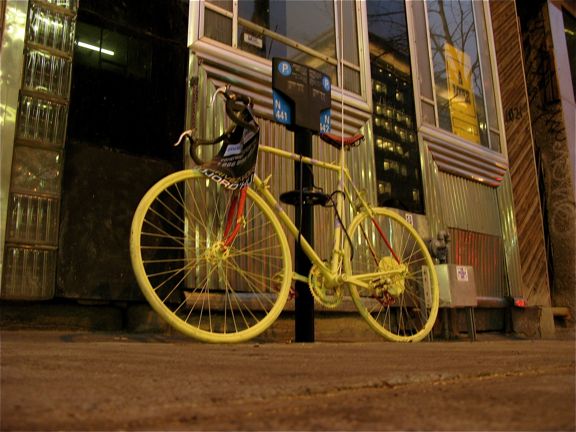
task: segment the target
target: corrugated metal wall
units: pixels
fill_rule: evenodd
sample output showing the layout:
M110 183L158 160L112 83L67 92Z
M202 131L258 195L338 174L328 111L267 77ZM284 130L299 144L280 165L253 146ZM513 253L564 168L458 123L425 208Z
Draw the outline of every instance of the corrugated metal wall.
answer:
M193 105L202 109L192 109L190 123L198 129L199 136L212 137L223 132L225 119L222 105L209 106L211 96L217 86L222 84L220 72L211 66L210 60L192 55L191 67L192 75L198 78L197 90L193 90L195 101ZM361 131L367 138L361 145L351 150L347 155L349 169L357 187L366 193L369 202L376 203L376 196L374 172L374 155L370 129L367 123L362 123L362 119L353 115L351 122L348 126L346 134ZM294 134L281 125L268 119L266 107L271 93L260 94L254 91L258 85L258 75L251 81L241 81L238 77L230 76L235 83L234 88L256 97L256 105L255 109L261 129L260 143L266 145L292 152L294 148ZM283 159L267 153L260 153L257 165L256 173L263 179L272 173L271 192L277 197L284 192L294 190L294 161ZM314 208L315 222L315 246L321 257L327 260L334 242L330 230L326 230L327 226L333 227L334 221L334 211L330 208L317 207ZM315 136L313 140L313 157L319 160L338 163L338 151ZM316 167L314 171L315 184L329 194L336 189L337 173ZM294 221L294 206L282 204L285 211ZM351 221L351 213L340 215L346 220ZM339 128L338 115L333 123L333 128ZM240 70L235 70L238 76L248 72ZM214 153L206 153L203 158L209 158ZM291 248L294 248L293 242L289 241Z
M370 128L366 126L359 131L367 137L364 142L359 146L350 150L347 154L347 164L351 175L357 187L366 194L367 201L376 205L376 188L373 142L369 132ZM334 226L334 210L330 208L315 207L314 211L315 217L315 246L322 257L328 259L333 245L332 231L325 228ZM323 142L316 136L313 142L313 157L319 160L338 163L338 150ZM329 194L335 190L337 185L337 172L315 168L315 184ZM351 207L347 207L348 211L341 216L346 223L350 222L353 216Z
M466 265L474 267L474 273L477 295L481 297L502 297L508 295L505 273L505 262L503 252L503 242L501 237L472 231L468 231L456 228L450 228L449 232L451 236L450 249L450 262L457 265Z
M441 171L435 161L425 139L422 146L424 184L427 198L426 205L427 214L432 234L446 228L451 235L451 241L449 245L449 263L474 266L478 296L499 297L508 294L509 290L506 275L508 271L504 240L501 225L501 206L499 202L499 189Z
M440 195L441 220L451 235L449 262L460 265L469 265L474 267L476 287L478 296L497 297L508 295L508 287L506 281L506 269L497 189L440 171L436 178Z
M499 205L502 224L502 232L504 243L504 252L506 260L506 270L509 283L510 295L517 296L523 296L522 290L521 257L519 251L519 241L516 226L511 182L509 172L505 177L500 188L498 190Z
M499 208L496 189L488 186L446 173L440 172L438 176L439 190L440 191L444 224L448 226L495 236L501 236Z

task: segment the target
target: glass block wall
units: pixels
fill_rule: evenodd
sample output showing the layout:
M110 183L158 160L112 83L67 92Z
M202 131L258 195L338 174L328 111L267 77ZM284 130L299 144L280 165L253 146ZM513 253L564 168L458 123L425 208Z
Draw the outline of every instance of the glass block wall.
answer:
M0 294L1 299L48 299L54 296L61 187L61 177L63 166L63 156L68 110L74 41L78 0L31 0L29 4L26 30L22 85L20 91L9 198L2 287Z

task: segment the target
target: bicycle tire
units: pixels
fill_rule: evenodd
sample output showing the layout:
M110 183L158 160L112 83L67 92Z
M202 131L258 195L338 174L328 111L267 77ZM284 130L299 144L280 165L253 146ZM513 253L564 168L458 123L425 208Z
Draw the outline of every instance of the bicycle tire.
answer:
M232 192L194 170L182 170L160 180L143 197L133 217L130 242L132 266L140 289L151 306L160 316L179 332L205 342L221 343L246 341L262 333L277 319L287 300L291 282L291 259L288 243L279 221L270 208L254 190L247 188L244 225L229 248L221 248L227 210Z
M350 233L355 245L354 254L349 243L345 248L345 270L348 275L366 274L386 270L406 269L403 277L400 271L395 276L378 278L372 281L372 287L368 289L352 284L348 286L353 301L359 312L373 330L388 340L398 342L415 342L423 340L432 330L437 316L439 304L439 294L438 283L433 261L423 240L412 226L402 217L393 211L383 208L372 208L372 214L386 238L385 242L374 223L369 212L363 212L356 216L350 226ZM386 240L394 251L393 253L386 244Z

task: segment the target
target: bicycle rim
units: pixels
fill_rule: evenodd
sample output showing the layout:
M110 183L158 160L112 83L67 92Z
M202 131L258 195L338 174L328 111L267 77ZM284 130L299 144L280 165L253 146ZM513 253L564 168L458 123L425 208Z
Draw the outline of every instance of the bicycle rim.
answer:
M247 191L243 225L231 245L223 247L232 192L223 188L196 171L184 170L173 174L163 179L149 190L136 210L132 225L131 240L131 258L137 281L144 295L155 311L180 332L206 342L241 342L256 336L266 330L280 314L287 299L291 281L289 247L279 222L266 203L251 188Z
M351 284L349 288L351 296L360 313L374 331L389 340L399 342L416 342L425 338L432 329L437 316L439 300L438 284L433 261L424 242L412 226L396 213L382 208L374 208L372 217L366 213L359 214L353 221L350 228L351 236L355 245L353 255L349 244L346 249L345 267L349 274L356 275L381 272L386 275L369 281L371 288L364 288Z

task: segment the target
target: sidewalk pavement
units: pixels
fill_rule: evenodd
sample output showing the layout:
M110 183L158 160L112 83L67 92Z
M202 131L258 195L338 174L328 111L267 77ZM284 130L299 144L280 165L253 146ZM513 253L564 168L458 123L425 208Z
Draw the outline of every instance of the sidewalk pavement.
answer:
M206 345L182 337L139 334L36 331L1 331L1 430L337 430L575 430L575 343L572 337L562 340L519 340L501 337L493 337L472 343L463 341L401 344L383 342L295 343L250 343L235 345Z

